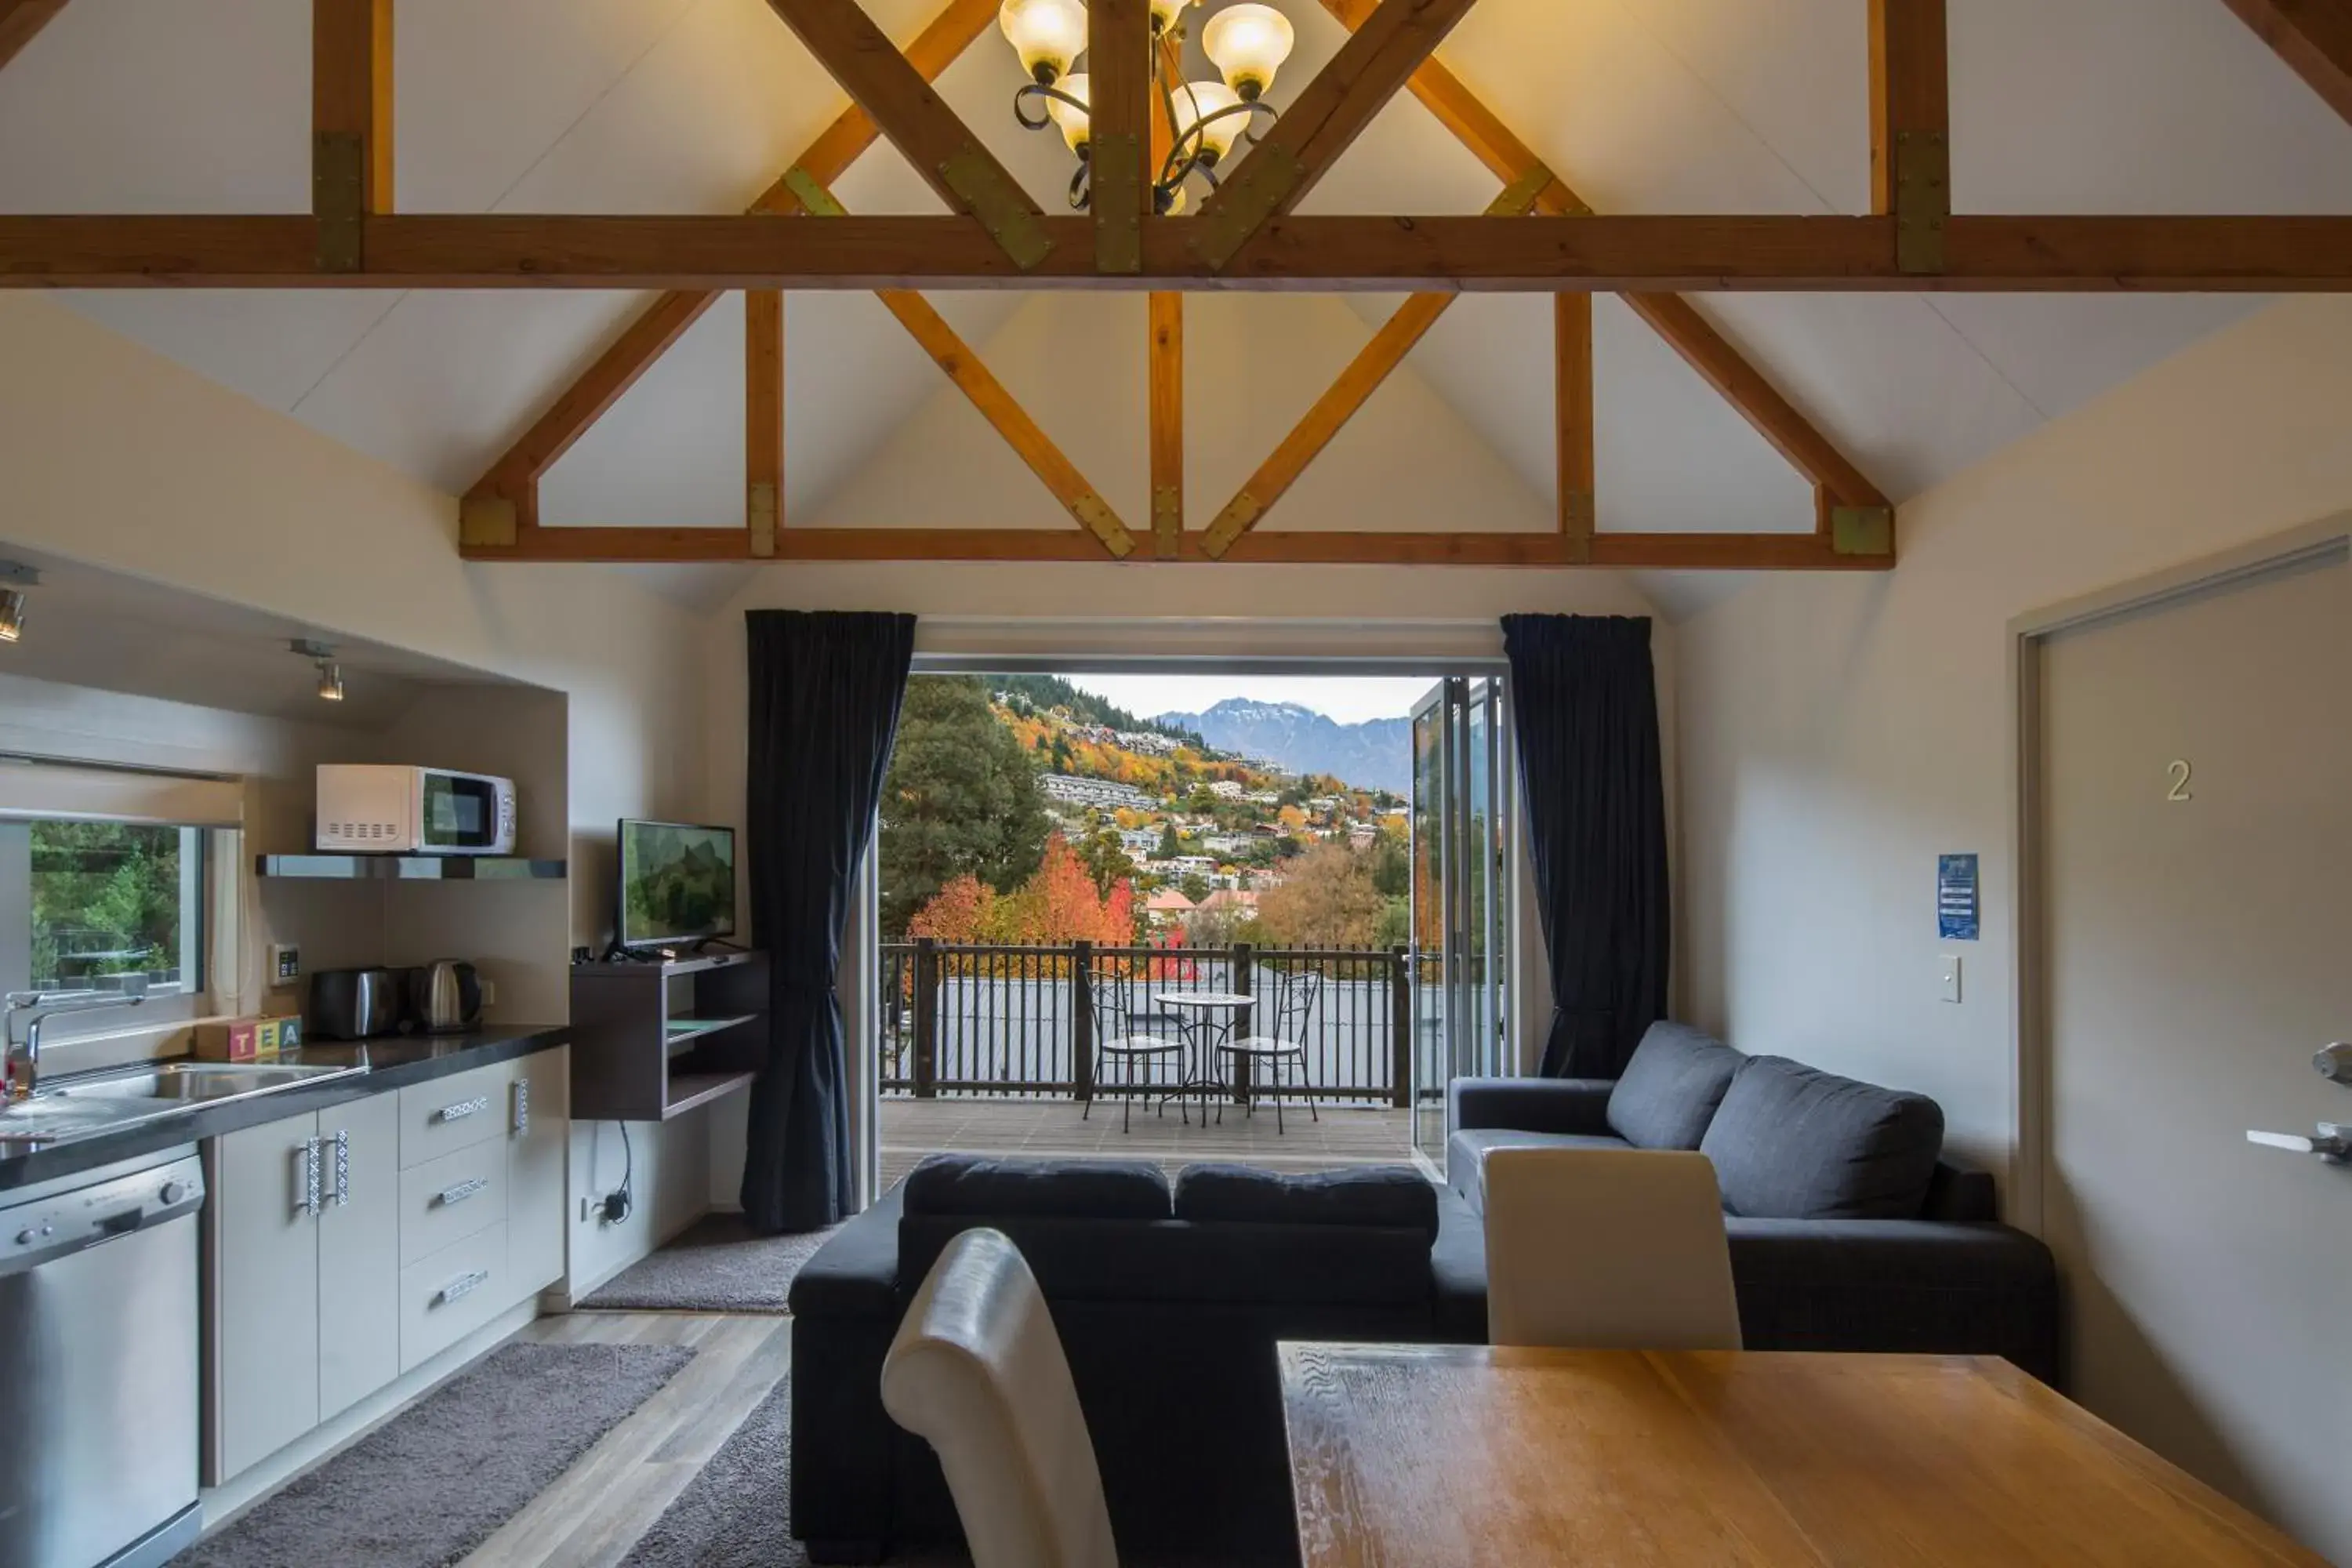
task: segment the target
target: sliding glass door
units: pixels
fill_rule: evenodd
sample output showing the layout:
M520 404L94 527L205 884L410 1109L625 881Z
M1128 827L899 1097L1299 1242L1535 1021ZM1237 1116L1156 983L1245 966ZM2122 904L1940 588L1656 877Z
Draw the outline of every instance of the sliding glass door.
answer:
M1412 711L1412 876L1413 1135L1416 1147L1442 1165L1446 1135L1445 1089L1456 1077L1497 1074L1511 1062L1507 984L1510 958L1511 778L1506 692L1500 677L1452 677L1434 688Z

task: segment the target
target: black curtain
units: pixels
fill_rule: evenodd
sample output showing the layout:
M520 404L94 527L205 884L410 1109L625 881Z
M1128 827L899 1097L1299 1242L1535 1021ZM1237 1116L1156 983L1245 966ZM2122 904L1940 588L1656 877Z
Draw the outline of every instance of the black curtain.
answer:
M769 1055L751 1086L741 1206L751 1227L765 1233L811 1231L845 1218L855 1201L843 1021L835 993L842 935L851 910L857 868L870 838L910 665L915 616L886 614L749 611L749 683L747 853L753 925L771 968Z
M1618 1077L1646 1030L1665 1011L1671 935L1661 754L1649 618L1518 615L1503 617L1528 830L1555 1005L1541 1069L1546 1076L1609 1079Z

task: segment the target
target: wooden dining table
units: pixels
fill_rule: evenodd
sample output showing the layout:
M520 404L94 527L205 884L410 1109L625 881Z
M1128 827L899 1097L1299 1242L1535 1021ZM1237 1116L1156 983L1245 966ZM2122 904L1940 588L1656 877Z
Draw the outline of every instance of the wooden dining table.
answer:
M2093 1564L2128 1568L2327 1564L2273 1528L1999 1358L1791 1352L1680 1352L1284 1342L1278 1354L1303 1568L1461 1568L1532 1565L1945 1565L1990 1568Z

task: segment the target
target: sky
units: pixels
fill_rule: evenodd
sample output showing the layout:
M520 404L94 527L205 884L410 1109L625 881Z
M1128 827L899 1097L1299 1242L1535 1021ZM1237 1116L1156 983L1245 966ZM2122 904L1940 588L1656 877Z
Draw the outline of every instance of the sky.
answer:
M1381 718L1407 717L1412 706L1437 683L1431 678L1181 675L1066 675L1065 679L1079 689L1103 698L1143 719L1172 711L1200 712L1228 698L1294 702L1346 724Z

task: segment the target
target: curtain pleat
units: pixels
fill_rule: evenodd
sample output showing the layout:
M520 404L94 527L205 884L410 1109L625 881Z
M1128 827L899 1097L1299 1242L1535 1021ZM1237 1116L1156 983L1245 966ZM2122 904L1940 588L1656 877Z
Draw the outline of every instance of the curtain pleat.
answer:
M1658 716L1648 618L1522 615L1503 617L1530 851L1555 1005L1541 1068L1547 1076L1610 1079L1619 1076L1649 1026L1666 1012L1671 938L1670 898Z
M746 844L753 928L770 964L770 1047L751 1088L740 1206L752 1228L768 1233L808 1231L842 1220L855 1203L844 1023L835 991L844 930L852 911L857 871L870 842L911 660L915 617L907 615L761 610L747 613L750 702Z

